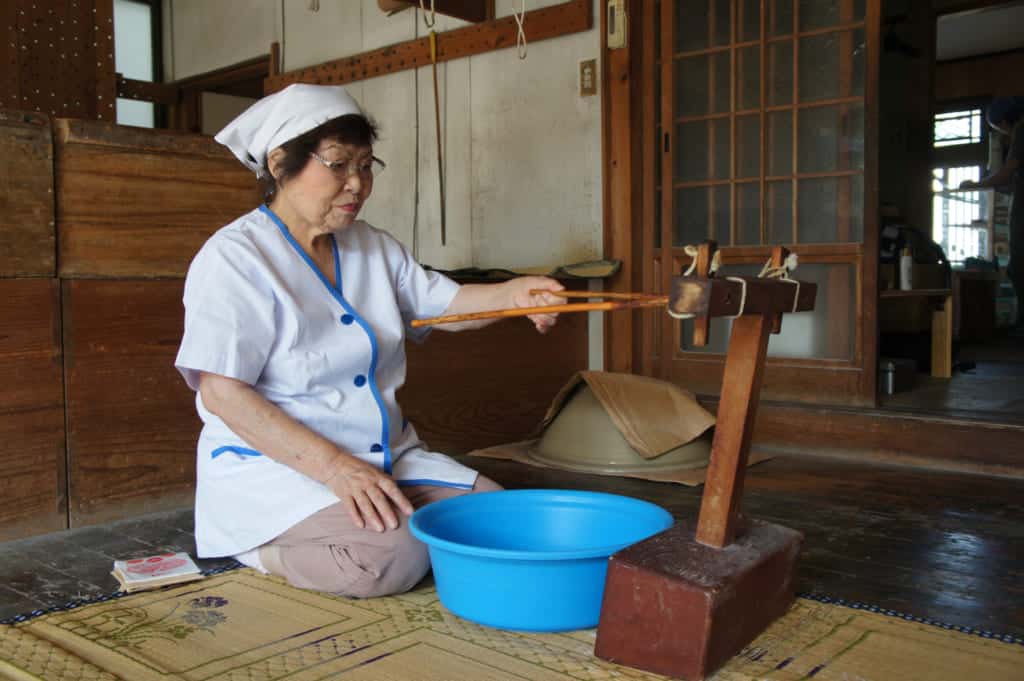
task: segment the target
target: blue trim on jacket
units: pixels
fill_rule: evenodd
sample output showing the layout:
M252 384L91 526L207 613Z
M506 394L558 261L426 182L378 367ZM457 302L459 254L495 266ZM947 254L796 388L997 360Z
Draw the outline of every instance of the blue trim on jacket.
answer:
M392 471L392 458L389 435L390 429L389 416L376 383L375 376L378 354L378 346L376 337L371 327L356 311L342 295L342 282L340 266L340 258L336 241L332 233L331 239L334 256L337 287L333 286L290 233L286 225L266 204L260 206L260 210L272 219L288 242L303 259L332 295L363 329L371 342L371 360L367 378L372 393L381 414L382 428L380 444L383 448L384 458L384 471L390 475Z
M264 455L259 451L247 448L234 446L223 446L215 449L211 452L211 459L217 458L219 456L224 453L231 452L244 456L257 457Z
M412 479L410 480L396 480L396 483L400 486L404 486L427 485L441 487L446 487L470 490L475 486L473 485L454 483L430 479Z

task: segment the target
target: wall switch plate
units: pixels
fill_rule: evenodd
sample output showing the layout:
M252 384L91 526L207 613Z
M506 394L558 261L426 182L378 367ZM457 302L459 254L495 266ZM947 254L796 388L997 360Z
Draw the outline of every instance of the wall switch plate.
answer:
M596 59L589 59L579 61L579 88L580 96L584 97L596 95L597 91L597 80Z

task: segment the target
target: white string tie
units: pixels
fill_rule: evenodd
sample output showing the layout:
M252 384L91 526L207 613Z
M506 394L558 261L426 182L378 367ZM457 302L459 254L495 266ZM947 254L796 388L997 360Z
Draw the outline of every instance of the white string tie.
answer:
M729 316L732 320L744 314L747 290L747 282L745 279L737 277L726 277L726 280L741 283L741 296L739 309L736 315Z
M684 253L692 258L689 268L684 272L683 276L689 276L695 271L697 263L697 258L700 250L695 246L687 244L684 248ZM709 274L713 274L719 270L721 265L721 260L720 251L716 250L712 258L709 268Z
M525 60L527 53L527 41L524 27L524 23L526 12L526 0L521 0L520 12L516 13L513 9L513 16L517 25L517 44L518 56L520 60Z
M797 312L800 288L800 281L789 278L789 273L797 268L798 264L798 258L796 253L790 253L786 258L782 265L775 267L771 266L771 259L768 260L758 276L759 278L776 279L783 282L795 284L796 288L794 294L793 304L791 312Z
M435 0L430 0L430 9L429 18L428 16L425 4L425 0L419 0L420 7L423 13L423 16L426 28L431 29L433 28L436 22Z

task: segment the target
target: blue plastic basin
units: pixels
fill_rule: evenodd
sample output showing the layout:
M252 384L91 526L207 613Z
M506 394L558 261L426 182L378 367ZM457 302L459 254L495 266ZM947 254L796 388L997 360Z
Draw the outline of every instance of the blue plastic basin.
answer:
M569 490L512 490L465 495L436 502L416 511L410 521L411 532L428 546L439 598L450 611L463 618L488 626L525 631L563 631L597 626L610 554L670 527L674 522L669 512L651 503L619 495Z

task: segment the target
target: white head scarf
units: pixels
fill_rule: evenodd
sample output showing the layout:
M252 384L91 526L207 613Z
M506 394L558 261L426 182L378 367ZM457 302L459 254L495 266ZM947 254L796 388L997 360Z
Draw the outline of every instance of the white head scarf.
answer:
M364 115L358 104L342 86L300 84L291 85L276 93L260 99L236 118L215 136L215 140L229 148L236 157L248 168L260 176L270 151L334 118L349 114Z

